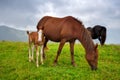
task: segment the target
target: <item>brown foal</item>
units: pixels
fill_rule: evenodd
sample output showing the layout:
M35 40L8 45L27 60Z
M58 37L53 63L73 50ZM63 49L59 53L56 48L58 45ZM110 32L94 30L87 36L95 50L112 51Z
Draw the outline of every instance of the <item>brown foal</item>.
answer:
M29 33L29 31L27 31L29 44L29 62L34 61L34 48L36 48L36 66L39 67L39 60L38 62L39 58L39 53L40 55L41 53L41 64L43 64L43 55L44 51L43 51L44 37L42 31L42 30L37 31L39 32L33 32ZM39 52L39 45L41 48L40 49L40 53Z

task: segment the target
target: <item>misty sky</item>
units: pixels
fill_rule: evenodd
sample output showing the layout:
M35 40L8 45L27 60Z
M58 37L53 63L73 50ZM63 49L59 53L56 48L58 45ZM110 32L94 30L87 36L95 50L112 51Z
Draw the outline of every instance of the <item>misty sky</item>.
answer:
M98 24L99 25L106 26L106 27L108 30L108 35L111 34L109 38L108 36L108 40L111 40L109 39L113 37L112 36L116 38L118 42L116 43L120 43L120 38L118 38L119 36L115 34L120 34L120 0L0 0L0 25L5 25L16 28L21 29L29 29L27 28L31 29L36 30L36 26L38 22L42 17L47 15L51 16L64 17L69 15L74 17L77 18L82 21L85 26L86 27L90 26L93 27L93 26ZM113 32L110 31L113 29ZM116 29L117 31L117 32L115 31ZM116 41L112 40L114 41L113 43Z

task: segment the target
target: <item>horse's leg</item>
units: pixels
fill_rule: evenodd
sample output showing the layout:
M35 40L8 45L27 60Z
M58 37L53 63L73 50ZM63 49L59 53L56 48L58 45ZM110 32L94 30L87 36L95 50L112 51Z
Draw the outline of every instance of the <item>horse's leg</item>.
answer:
M62 39L59 45L59 47L57 53L56 59L54 61L54 65L56 65L58 59L58 55L59 56L64 45L66 41L64 38L63 41Z
M36 49L36 66L39 67L39 61L38 63L39 56L39 52L38 45L35 45Z
M47 44L48 40L49 39L45 38L44 48L47 50L48 49Z
M46 47L48 40L46 37L45 40L43 48L44 48L43 53L43 58L44 60L46 56L45 55L44 51L47 46Z
M71 41L73 42L70 42L70 46L71 58L71 64L74 66L76 66L74 59L74 45L75 41Z
M101 32L101 45L104 45L106 38L106 29L103 29Z
M102 41L101 37L98 37L98 41L99 40L101 45L102 45Z
M33 62L34 60L34 49L35 45L33 45L32 48L32 58L31 58Z
M31 44L29 42L29 62L31 62Z
M44 46L42 44L40 52L41 56L40 55L41 59L40 57L41 61L41 64L43 64L43 55L44 47L43 49Z

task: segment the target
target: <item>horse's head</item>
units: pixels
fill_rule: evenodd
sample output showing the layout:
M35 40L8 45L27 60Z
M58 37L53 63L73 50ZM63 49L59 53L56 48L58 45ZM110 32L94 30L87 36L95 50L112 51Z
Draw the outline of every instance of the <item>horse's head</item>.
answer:
M98 45L97 43L94 47L94 50L89 52L87 52L86 56L86 60L87 60L92 70L96 70L97 69L98 59L98 50L97 49Z

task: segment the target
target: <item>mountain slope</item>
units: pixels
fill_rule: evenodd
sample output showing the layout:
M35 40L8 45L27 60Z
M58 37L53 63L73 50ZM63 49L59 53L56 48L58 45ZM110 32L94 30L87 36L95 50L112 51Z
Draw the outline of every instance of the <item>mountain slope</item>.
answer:
M5 26L0 26L0 40L4 40L13 41L27 41L27 36L26 31L19 30L15 29Z

